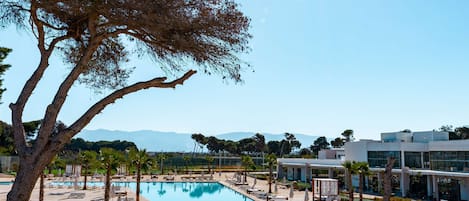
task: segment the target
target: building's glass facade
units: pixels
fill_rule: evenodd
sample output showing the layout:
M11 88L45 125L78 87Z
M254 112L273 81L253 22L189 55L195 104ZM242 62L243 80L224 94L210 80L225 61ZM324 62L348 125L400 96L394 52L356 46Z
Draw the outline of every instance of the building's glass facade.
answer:
M394 164L393 168L399 168L401 167L400 160L401 162L400 151L368 151L368 160L369 166L374 168L375 167L385 168L385 167L387 163L387 158L389 157L393 157L396 159Z
M422 168L422 153L420 152L405 152L404 154L404 158L405 166L411 168Z
M431 169L434 170L446 171L459 172L469 172L469 151L433 151L431 152L430 153L430 161Z

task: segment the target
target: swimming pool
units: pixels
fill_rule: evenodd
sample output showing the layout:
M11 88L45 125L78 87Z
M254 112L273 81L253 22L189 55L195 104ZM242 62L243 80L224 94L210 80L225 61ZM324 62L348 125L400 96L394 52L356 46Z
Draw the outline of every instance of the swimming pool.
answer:
M151 201L193 201L197 200L204 201L253 201L253 200L219 183L215 182L143 182L140 184L141 190L141 195ZM136 189L136 182L113 182L113 185L127 187L135 191ZM88 182L86 185L90 187L95 186L103 186L103 182ZM60 182L55 184L73 185L73 182ZM78 185L82 185L81 181Z
M13 184L13 182L0 182L0 185L9 185Z

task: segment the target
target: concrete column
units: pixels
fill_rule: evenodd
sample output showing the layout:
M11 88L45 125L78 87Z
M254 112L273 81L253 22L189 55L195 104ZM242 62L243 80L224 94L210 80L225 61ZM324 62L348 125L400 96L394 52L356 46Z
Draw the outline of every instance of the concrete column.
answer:
M379 172L377 173L378 181L378 192L382 192L381 191L383 188L382 183L383 185L382 174L383 173Z
M408 192L410 184L410 176L408 172L408 168L404 168L401 170L400 183L401 193L404 198L406 196L406 192Z
M283 167L281 162L278 162L277 165L277 178L279 179L284 177L285 175L284 170L283 172Z
M308 163L306 163L306 175L305 173L306 178L306 182L309 183L310 183L312 177L311 175L311 171L310 164Z
M437 180L437 176L433 175L432 174L432 178L433 192L433 196L434 200L439 200L438 184Z
M400 185L401 193L402 197L405 197L406 196L405 181L405 174L402 170L400 178Z
M405 153L406 152L402 151L400 153L401 157L400 155L401 160L400 163L401 163L401 167L400 168L402 169L406 166L405 161Z
M424 152L420 152L421 156L420 155L421 161L421 167L419 167L423 169L424 167Z
M426 176L427 182L427 196L431 196L433 195L433 191L432 186L433 186L432 184L432 180L430 175L428 175Z
M400 153L401 157L400 155L401 160L400 161L401 165L400 169L401 168L400 185L401 193L402 197L405 197L406 195L407 190L406 179L406 174L405 169L406 171L405 158L405 153L406 152L402 151ZM407 176L408 178L408 175Z
M333 168L328 168L328 176L329 178L333 178Z

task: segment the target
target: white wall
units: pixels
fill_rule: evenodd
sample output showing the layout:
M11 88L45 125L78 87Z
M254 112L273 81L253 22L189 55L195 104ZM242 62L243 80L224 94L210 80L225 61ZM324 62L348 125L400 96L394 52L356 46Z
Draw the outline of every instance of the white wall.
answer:
M460 185L461 200L469 200L469 179L467 178L463 180L462 181Z
M344 147L346 151L345 160L354 161L363 161L367 162L368 160L368 155L367 157L368 150L368 146L367 146L370 141L358 141L356 142L347 142Z
M430 152L431 151L469 151L469 140L454 140L450 141L438 141L430 142L428 146Z

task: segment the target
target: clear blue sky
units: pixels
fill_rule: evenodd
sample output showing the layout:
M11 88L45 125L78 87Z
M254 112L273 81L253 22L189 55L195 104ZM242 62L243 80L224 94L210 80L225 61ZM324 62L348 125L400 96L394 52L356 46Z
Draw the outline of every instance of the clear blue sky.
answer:
M336 137L345 129L354 129L356 138L378 139L380 132L408 129L415 130L432 130L448 124L456 126L468 125L469 97L469 1L409 0L384 1L370 0L342 1L314 0L276 1L254 1L242 0L242 9L252 20L252 52L242 57L253 65L254 72L248 69L244 74L245 84L225 84L220 77L198 74L174 90L151 89L127 96L107 108L92 121L86 129L140 130L144 129L193 133L200 132L209 135L234 131L245 131L279 133L287 132ZM14 66L6 73L4 85L7 89L0 107L0 119L10 122L8 103L14 101L25 81L37 64L38 56L33 37L11 28L0 32L0 46L11 47L14 51L5 62ZM55 59L46 77L26 108L24 120L42 119L45 105L50 102L59 80L65 77L67 68L59 59ZM82 114L90 105L101 97L85 87L77 85L70 94L64 109L59 118L69 124ZM150 61L142 60L131 63L138 69L131 81L147 79L156 74L155 67Z

